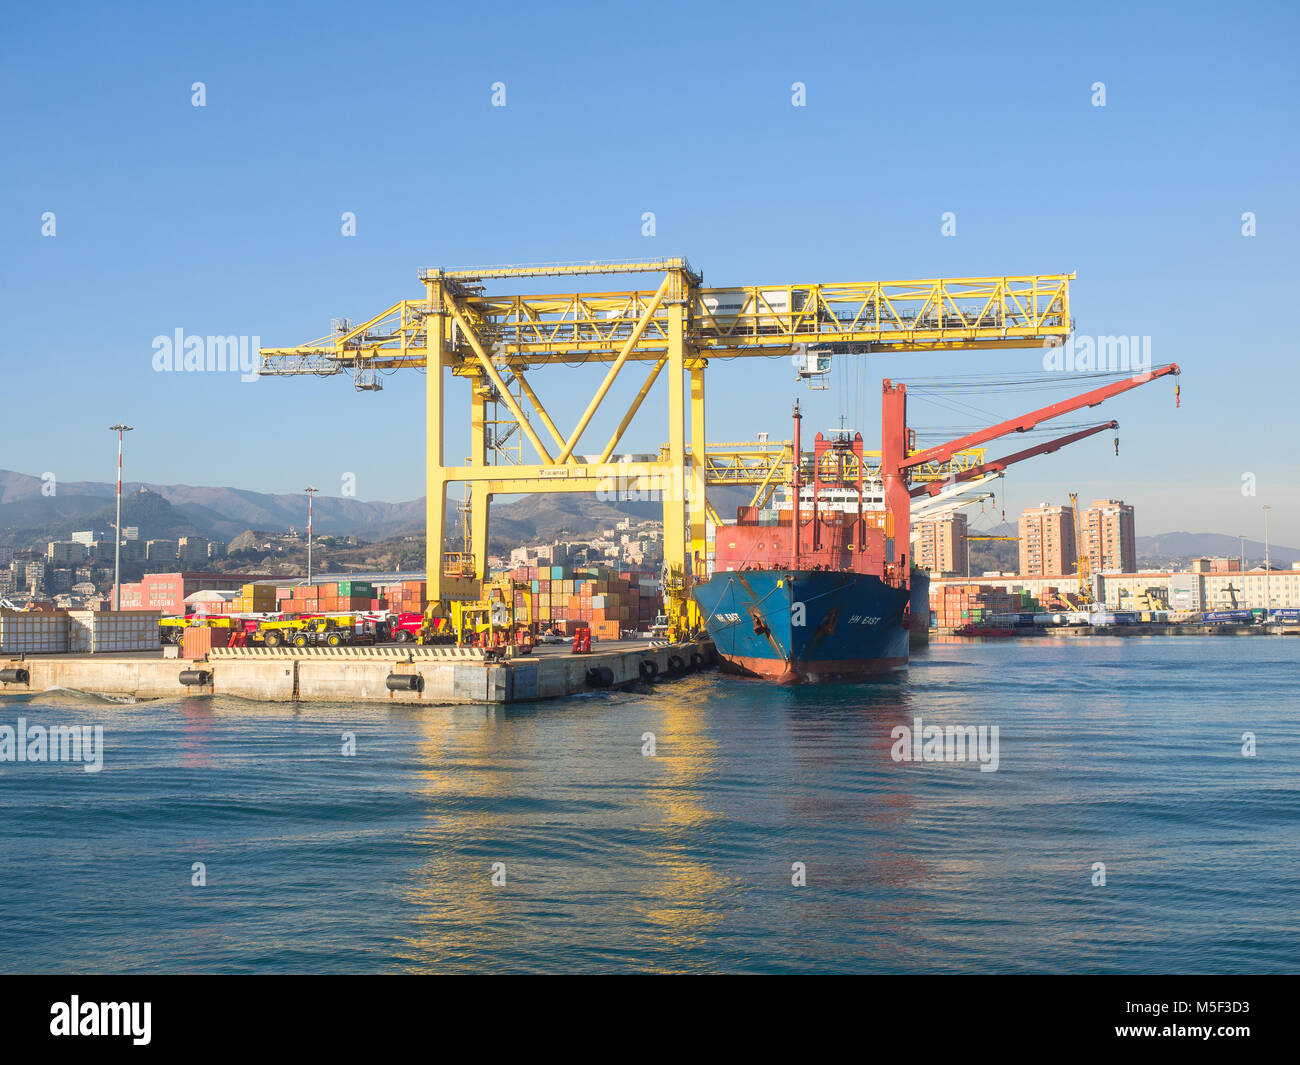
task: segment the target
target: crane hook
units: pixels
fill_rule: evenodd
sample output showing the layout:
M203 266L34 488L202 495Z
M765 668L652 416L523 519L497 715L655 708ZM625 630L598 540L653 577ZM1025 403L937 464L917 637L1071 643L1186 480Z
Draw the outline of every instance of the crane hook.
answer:
M1117 434L1114 439L1114 446L1115 454L1118 458L1119 452L1119 439Z
M1176 408L1180 408L1180 400L1181 388L1180 384L1176 382L1175 387L1175 392Z

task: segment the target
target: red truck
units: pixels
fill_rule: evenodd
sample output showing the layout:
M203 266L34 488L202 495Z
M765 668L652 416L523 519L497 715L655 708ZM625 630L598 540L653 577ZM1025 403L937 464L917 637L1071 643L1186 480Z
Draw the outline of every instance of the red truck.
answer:
M402 612L389 616L389 626L390 638L399 642L414 642L418 639L424 620L423 614L415 612ZM434 620L434 631L441 636L445 634L448 624L446 619L439 618Z

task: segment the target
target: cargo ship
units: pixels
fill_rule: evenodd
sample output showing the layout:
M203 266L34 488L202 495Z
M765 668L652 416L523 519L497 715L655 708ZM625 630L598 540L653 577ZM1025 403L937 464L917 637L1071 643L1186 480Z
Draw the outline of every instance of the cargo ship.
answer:
M724 670L783 684L858 680L899 669L908 663L913 597L912 579L905 553L897 551L895 514L887 507L884 481L868 480L861 433L838 432L828 438L819 432L814 442L811 483L804 485L800 460L793 464L792 483L779 490L770 508L740 507L735 523L716 527L712 573L694 583L693 594ZM801 455L800 428L802 418L797 403L794 412L794 454Z
M783 684L859 680L906 667L910 646L929 627L928 577L913 569L908 559L913 498L932 498L951 485L1003 472L1008 466L1119 426L1111 420L964 470L942 472L954 454L1086 407L1180 370L1176 363L1105 385L936 446L917 450L914 432L907 427L905 384L882 381L881 456L877 472L868 470L861 433L816 434L809 477L805 478L798 403L794 409L792 474L770 508L740 507L735 522L716 526L711 567L693 574L692 594L724 670ZM926 483L910 483L926 466L932 471Z

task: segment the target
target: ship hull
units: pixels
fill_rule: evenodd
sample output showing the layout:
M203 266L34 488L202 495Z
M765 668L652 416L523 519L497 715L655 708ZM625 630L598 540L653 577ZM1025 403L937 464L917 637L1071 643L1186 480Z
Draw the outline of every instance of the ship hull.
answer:
M910 592L885 584L879 577L851 572L795 570L750 570L719 573L693 590L724 671L787 685L859 680L879 676L903 668L908 662L909 635L903 619Z
M930 610L929 595L930 577L926 571L913 568L910 573L911 590L910 609L908 618L909 642L912 648L928 646L930 629Z

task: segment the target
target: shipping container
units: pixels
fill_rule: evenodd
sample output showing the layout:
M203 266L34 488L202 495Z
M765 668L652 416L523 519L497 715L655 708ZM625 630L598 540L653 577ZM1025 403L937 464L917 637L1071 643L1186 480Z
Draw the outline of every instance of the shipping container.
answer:
M103 653L154 650L160 647L159 623L162 613L155 611L71 611L68 615L68 649L75 653Z
M67 614L39 611L18 611L0 610L0 652L18 654L63 653L69 650L69 619ZM157 637L157 619L160 615L155 612L150 614L154 618L155 637Z

